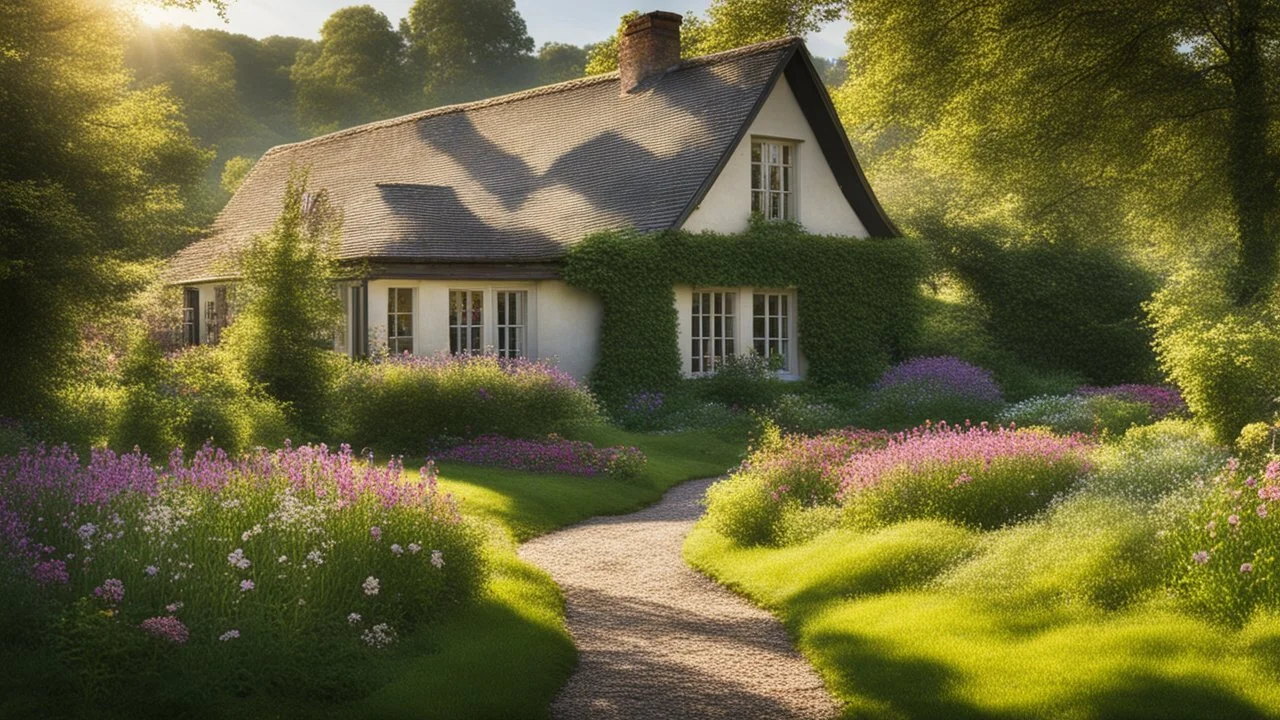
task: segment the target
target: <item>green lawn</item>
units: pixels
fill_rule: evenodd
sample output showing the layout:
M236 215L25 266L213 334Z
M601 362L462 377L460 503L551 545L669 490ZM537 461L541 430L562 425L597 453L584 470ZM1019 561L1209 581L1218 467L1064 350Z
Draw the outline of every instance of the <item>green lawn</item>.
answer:
M563 622L563 596L548 575L516 557L515 543L595 515L625 513L655 502L668 487L685 480L722 474L739 460L746 439L706 431L649 436L599 426L577 436L599 445L638 445L650 459L643 478L630 482L598 478L543 475L447 463L441 467L441 486L461 498L464 513L488 522L493 531L492 552L493 573L485 598L402 643L394 663L389 663L390 681L372 696L335 714L345 717L411 718L535 718L545 716L551 700L576 664L576 652Z
M694 566L778 614L844 706L846 717L896 718L971 717L1038 718L1227 718L1280 717L1280 618L1260 619L1239 631L1220 628L1178 612L1156 599L1113 612L1071 602L1009 602L981 594L939 589L929 581L946 568L964 562L975 550L976 534L940 523L913 521L868 534L838 529L804 544L782 548L744 548L701 525L686 541L685 556Z

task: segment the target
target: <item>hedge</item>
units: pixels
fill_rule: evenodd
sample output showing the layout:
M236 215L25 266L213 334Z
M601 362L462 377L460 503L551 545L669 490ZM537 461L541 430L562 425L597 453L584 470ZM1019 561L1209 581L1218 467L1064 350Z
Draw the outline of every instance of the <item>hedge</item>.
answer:
M678 285L796 288L799 348L809 362L808 379L820 384L871 382L892 361L900 359L917 329L922 309L918 288L927 264L920 244L902 239L866 239L811 235L794 223L774 223L756 220L745 233L728 235L715 233L613 231L590 235L568 252L564 278L572 286L598 294L603 307L598 361L589 378L593 391L612 405L639 391L668 390L680 381L682 360L673 286Z

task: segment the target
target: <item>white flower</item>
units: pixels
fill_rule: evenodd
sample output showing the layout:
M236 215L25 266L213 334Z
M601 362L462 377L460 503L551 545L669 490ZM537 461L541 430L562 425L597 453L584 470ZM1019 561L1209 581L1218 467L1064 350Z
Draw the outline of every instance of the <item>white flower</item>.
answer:
M86 542L90 540L99 528L94 523L86 523L78 528L76 532L80 539Z
M242 548L238 548L227 556L228 563L232 566L241 569L246 569L251 566L251 561L245 557Z
M353 612L347 616L348 623L354 625L360 623L362 620L361 614Z
M300 607L305 605L306 603L304 599L300 597L299 597L297 601L297 605Z
M377 595L380 589L379 580L372 576L368 576L362 585L363 590L366 595Z
M382 648L392 644L396 639L396 635L393 629L387 623L380 623L361 633L362 640L371 647Z
M235 639L240 637L240 633L237 629L232 629L225 632L219 636L219 640L225 642L230 640Z
M399 555L403 554L403 548L398 544L392 544L390 547L391 552L395 555L399 556Z
M312 550L306 557L307 561L315 565L321 565L324 561L323 556L319 550Z
M261 533L263 529L260 524L255 524L255 526L249 530L242 533L242 541L247 541L256 535Z
M430 563L437 568L441 568L444 566L445 562L441 551L432 549Z
M166 610L171 614L175 613L183 607L183 601L177 601L166 606Z
M413 542L408 545L408 549L412 554L416 554L421 551L422 547L419 543Z
M281 555L278 559L278 563L281 564L287 563L288 559L287 555Z

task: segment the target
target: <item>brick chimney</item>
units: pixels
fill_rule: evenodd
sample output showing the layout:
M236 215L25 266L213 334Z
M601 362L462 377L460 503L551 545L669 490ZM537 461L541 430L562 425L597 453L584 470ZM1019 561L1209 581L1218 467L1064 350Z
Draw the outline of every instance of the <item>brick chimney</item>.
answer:
M643 89L649 81L662 76L666 71L680 62L681 48L680 31L682 16L673 12L655 11L643 15L629 22L623 31L619 43L619 67L622 95Z

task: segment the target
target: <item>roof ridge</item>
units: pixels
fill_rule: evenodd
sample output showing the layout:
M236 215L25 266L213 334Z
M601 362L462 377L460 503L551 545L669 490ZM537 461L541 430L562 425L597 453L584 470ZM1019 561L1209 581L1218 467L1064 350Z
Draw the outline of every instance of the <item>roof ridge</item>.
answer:
M441 106L348 128L300 141L274 146L264 153L263 158L281 151L321 144L346 137L439 116L503 105L531 98L551 95L566 91L617 80L620 72L616 71L592 75L478 100ZM683 60L671 70L682 70L702 66L803 43L803 38L796 36L788 36Z

